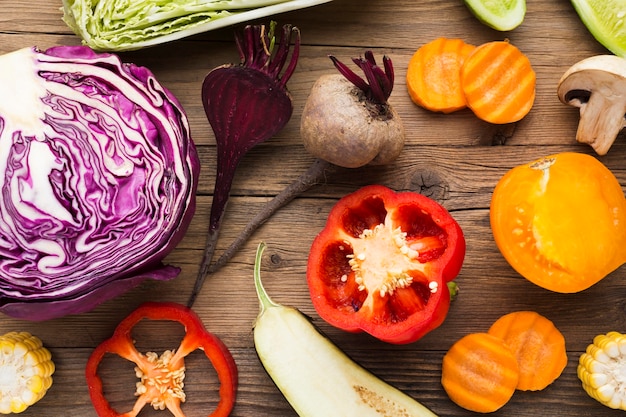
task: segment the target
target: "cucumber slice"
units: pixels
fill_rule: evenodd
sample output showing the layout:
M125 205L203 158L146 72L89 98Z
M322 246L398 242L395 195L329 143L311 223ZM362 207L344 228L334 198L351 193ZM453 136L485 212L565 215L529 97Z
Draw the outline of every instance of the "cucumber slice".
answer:
M573 5L581 20L597 41L614 54L621 57L626 57L626 0L570 0Z
M334 344L317 330L307 317L302 314L299 310L276 303L270 299L261 282L260 271L261 258L265 245L262 241L258 248L255 260L254 281L260 303L260 312L254 324L254 342L258 357L269 375L300 417L327 417L331 416L352 417L379 417L392 416L437 417L434 413L405 393L381 380L352 360Z
M520 25L523 21L526 13L526 4L525 0L465 0L465 4L470 10L481 22L494 29L500 31L509 31L514 29Z

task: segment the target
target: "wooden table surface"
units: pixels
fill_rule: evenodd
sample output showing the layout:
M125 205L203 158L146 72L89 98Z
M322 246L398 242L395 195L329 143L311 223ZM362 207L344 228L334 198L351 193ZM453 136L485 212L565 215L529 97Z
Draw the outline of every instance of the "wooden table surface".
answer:
M313 160L299 141L299 118L310 87L318 76L335 71L326 55L333 54L347 62L370 48L379 57L386 54L393 59L398 79L391 100L406 124L407 145L397 162L385 167L345 170L314 187L279 212L259 230L227 266L208 279L194 307L209 329L223 339L234 355L241 376L234 416L292 416L296 415L264 371L255 354L251 327L259 310L252 279L254 253L260 240L268 244L262 267L265 286L276 301L296 307L308 315L337 344L365 368L414 397L440 416L472 416L451 402L440 385L441 359L449 347L466 333L485 331L498 316L517 310L534 310L550 318L565 336L570 361L559 379L542 392L518 392L496 416L621 416L586 396L576 375L577 359L596 334L613 330L626 331L626 270L624 266L587 291L566 296L538 288L515 273L499 253L491 234L488 209L493 188L500 177L512 167L556 152L571 151L594 154L590 147L575 142L578 110L560 103L556 95L557 82L565 70L580 59L607 52L587 31L568 0L528 0L525 23L510 33L492 31L473 17L461 0L335 0L330 3L273 17L279 24L291 23L301 28L303 43L298 69L288 84L296 109L285 130L247 155L238 170L217 251L219 255L247 220L247 216L303 172ZM367 184L380 183L397 190L416 190L442 203L460 223L467 240L466 260L457 281L462 290L443 325L414 344L398 346L385 344L363 334L348 334L329 327L317 316L311 304L305 280L306 262L311 241L324 225L328 211L340 197ZM179 277L169 282L146 282L139 287L84 314L34 324L2 316L0 331L28 330L40 337L52 352L57 367L52 388L40 402L24 412L23 416L95 416L82 372L91 350L110 335L120 320L146 300L187 302L201 258L215 174L215 141L201 106L200 88L204 75L216 65L238 61L231 27L149 49L121 54L124 60L149 67L179 99L187 112L202 163L197 212L185 238L166 261L183 269ZM481 122L468 110L448 115L429 113L410 102L404 80L408 60L419 46L439 36L457 37L474 44L507 38L528 55L537 74L537 97L530 115L514 125L497 126ZM0 16L0 54L28 46L76 45L81 41L61 22L61 0L3 0ZM189 416L206 416L216 400L216 382L205 370L207 364L201 355L189 358L186 388L189 398L185 408ZM126 361L111 359L102 372L111 387L110 398L117 404L131 404L135 377ZM626 140L620 136L606 156L598 158L614 172L622 186L626 186ZM175 347L179 327L147 327L144 344L154 349ZM147 409L141 416L170 415Z

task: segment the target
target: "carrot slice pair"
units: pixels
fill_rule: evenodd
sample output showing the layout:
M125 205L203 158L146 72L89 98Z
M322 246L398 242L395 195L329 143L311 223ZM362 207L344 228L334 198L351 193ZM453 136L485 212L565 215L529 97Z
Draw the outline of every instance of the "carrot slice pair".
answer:
M503 316L496 321L486 333L473 333L462 338L453 345L444 357L442 367L442 385L452 401L464 408L475 412L486 413L498 410L508 402L516 390L542 390L559 377L567 364L567 356L564 337L549 319L535 312L529 311L517 311Z
M431 111L447 113L468 107L481 119L494 124L512 123L520 120L531 110L535 97L536 75L527 56L516 47L507 41L495 41L476 46L470 45L459 39L438 38L420 47L410 60L407 72L407 87L412 100L417 104Z

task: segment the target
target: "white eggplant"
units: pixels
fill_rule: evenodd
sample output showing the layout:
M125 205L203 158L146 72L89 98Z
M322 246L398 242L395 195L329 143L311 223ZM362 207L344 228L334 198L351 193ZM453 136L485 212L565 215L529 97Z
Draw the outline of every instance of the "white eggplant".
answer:
M305 315L296 309L278 304L272 301L262 285L260 274L260 266L265 244L260 242L256 255L254 273L255 286L260 303L260 312L254 324L254 342L259 358L270 377L300 417L325 417L332 416L351 417L386 416L411 417L437 417L430 410L403 392L381 380L352 360L326 337L319 332Z

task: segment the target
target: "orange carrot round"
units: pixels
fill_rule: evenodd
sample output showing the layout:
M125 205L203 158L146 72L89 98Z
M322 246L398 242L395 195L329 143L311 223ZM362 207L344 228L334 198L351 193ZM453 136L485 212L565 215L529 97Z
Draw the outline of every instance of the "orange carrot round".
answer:
M466 107L467 102L461 86L460 69L467 56L476 48L460 39L438 38L421 46L413 55L408 65L406 82L409 94L414 103L430 111L449 113Z
M452 346L443 358L441 382L450 399L458 405L468 410L483 413L495 412L507 403L515 392L519 377L519 367L515 356L502 339L487 333L474 333L463 337Z
M466 98L468 107L481 119L494 124L504 124L518 121L528 114L534 102L536 85L536 75L527 56L522 53L519 49L507 41L494 41L477 46L465 61L461 69L461 85Z
M516 311L503 316L493 323L488 333L503 340L516 356L519 365L520 375L517 389L534 391L544 389L560 376L567 363L567 356L564 337L549 319L533 311Z

